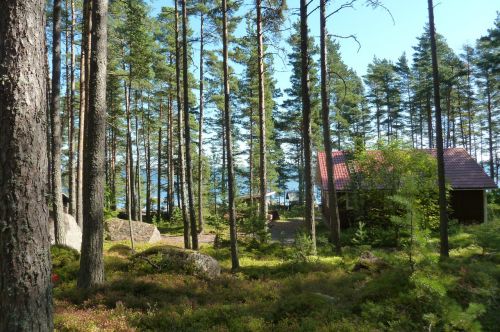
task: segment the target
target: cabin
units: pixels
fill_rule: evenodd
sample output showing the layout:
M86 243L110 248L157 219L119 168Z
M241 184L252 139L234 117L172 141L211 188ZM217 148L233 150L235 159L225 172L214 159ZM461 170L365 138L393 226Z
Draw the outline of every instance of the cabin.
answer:
M480 165L462 148L450 148L444 150L444 157L445 175L447 182L451 185L450 201L451 213L450 218L456 219L462 223L466 223L483 222L487 221L487 190L497 188L496 183L488 176ZM333 156L335 183L339 204L339 214L342 226L347 226L350 222L350 211L349 201L351 174L350 168L347 162L347 151L332 151ZM322 212L325 216L328 212L328 201L327 170L326 165L325 152L318 152L318 165L317 170L316 183L321 192L321 200ZM423 149L422 151L427 153L432 156L436 156L436 149Z

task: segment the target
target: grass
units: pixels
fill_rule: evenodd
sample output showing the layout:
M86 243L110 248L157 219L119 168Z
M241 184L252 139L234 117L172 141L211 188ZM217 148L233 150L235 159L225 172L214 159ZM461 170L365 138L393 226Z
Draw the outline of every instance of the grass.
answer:
M387 249L370 249L388 264L386 268L353 270L364 247L345 247L342 258L334 255L329 245L321 241L317 256L297 260L296 247L273 243L261 245L245 239L239 245L241 269L235 273L230 272L230 254L228 246L216 250L209 245L200 250L218 259L223 269L221 277L213 281L177 272L162 272L154 273L133 261L127 243L105 243L106 283L98 289L83 293L75 287L79 258L62 250L53 250L54 270L61 279L54 289L55 305L55 328L60 331L386 331L431 330L468 331L480 330L493 331L500 325L500 299L498 290L500 277L499 230L500 222L496 221L490 224L460 227L450 237L451 250L450 259L439 263L432 252L419 254L416 270L412 271L403 252ZM136 250L144 250L151 246L140 244Z

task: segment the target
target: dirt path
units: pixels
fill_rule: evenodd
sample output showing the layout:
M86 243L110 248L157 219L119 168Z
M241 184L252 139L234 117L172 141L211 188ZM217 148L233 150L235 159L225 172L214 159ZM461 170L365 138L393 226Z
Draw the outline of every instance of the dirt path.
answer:
M293 244L297 233L301 228L303 224L303 218L295 218L284 221L274 221L269 224L271 236L272 240L281 242L285 244ZM168 245L183 247L184 243L184 239L182 235L174 235L162 234L162 243ZM199 244L213 244L215 238L215 234L202 234L198 236Z
M295 240L295 237L297 233L301 228L303 224L303 218L296 218L283 221L274 221L270 223L270 228L271 236L273 241L279 241L285 244L293 244Z
M161 243L165 244L179 247L183 247L184 245L184 238L185 237L181 236L163 234L161 235L162 239ZM199 244L213 244L215 238L215 234L199 234L198 237Z

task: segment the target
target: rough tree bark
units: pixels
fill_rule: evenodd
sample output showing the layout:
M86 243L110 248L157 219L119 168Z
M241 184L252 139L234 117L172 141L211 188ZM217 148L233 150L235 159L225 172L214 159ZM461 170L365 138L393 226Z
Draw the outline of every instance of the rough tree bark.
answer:
M438 176L439 198L440 224L440 257L449 257L448 232L448 223L447 206L446 193L445 176L444 161L443 140L441 115L440 94L439 69L438 68L437 53L435 33L434 15L433 8L433 0L428 0L429 25L430 35L433 76L434 101L435 107L436 129L436 140L437 156Z
M305 193L305 220L306 224L309 228L314 249L316 246L316 236L314 214L314 201L313 190L312 167L311 124L311 106L309 86L309 64L308 45L307 4L308 0L300 0L300 23L301 45L301 78L303 117L302 127L304 144L304 171Z
M331 240L335 246L337 252L341 253L340 232L340 224L336 190L335 185L335 179L330 129L329 108L329 99L327 89L327 57L326 38L327 34L326 25L326 0L320 0L320 29L321 69L321 90L322 114L323 136L327 171L328 191L329 202L328 207L328 213L331 235Z
M190 249L191 247L190 234L190 225L187 207L185 169L185 159L183 126L183 111L186 112L189 110L183 110L182 106L181 95L180 66L181 58L180 54L179 37L178 8L177 0L175 2L175 51L176 83L176 93L178 117L178 164L179 186L179 196L181 204L184 228L184 244L185 248Z
M88 105L89 57L91 49L91 38L90 34L91 26L91 0L83 0L83 28L82 39L81 56L80 79L80 99L79 122L78 154L77 165L77 173L76 208L77 222L80 227L82 227L83 221L83 163L85 128L85 115L87 112Z
M81 256L80 261L80 269L77 284L79 288L91 288L104 283L103 241L104 203L104 176L105 160L104 152L106 121L106 87L107 53L107 16L108 0L92 0L92 41L89 83L89 110L87 117L84 163L85 176L83 180L83 214L84 218Z
M232 147L232 129L230 106L230 91L228 65L228 38L227 15L227 0L222 0L222 6L223 18L222 22L223 56L224 93L224 123L226 140L225 138L227 161L228 185L228 200L229 220L230 232L231 254L232 269L233 271L239 268L239 261L237 247L236 213L235 204L235 180Z
M63 212L62 191L61 164L61 144L62 138L61 129L60 106L61 72L61 0L54 0L53 13L53 28L52 61L52 83L51 106L51 124L52 128L51 132L52 150L52 165L51 169L52 173L52 203L54 223L54 236L56 244L64 244L64 225L63 220L64 216Z
M52 301L51 266L49 248L47 193L47 164L46 115L47 110L45 50L45 1L37 0L6 0L0 2L0 88L0 261L0 331L52 331Z
M187 11L186 0L182 0L182 24L183 28L182 33L182 43L183 51L182 55L183 71L183 87L184 119L185 139L186 169L187 194L189 213L189 218L191 231L192 247L194 250L198 250L198 240L197 223L194 206L193 183L192 167L191 148L191 133L189 117L189 95L188 72L188 64L187 31L188 27L187 22Z
M69 208L69 214L75 216L76 212L76 203L75 180L74 155L74 147L75 117L74 113L75 107L75 62L76 60L74 46L74 41L76 18L74 1L71 0L70 9L71 20L70 31L70 82L69 111L70 121L69 148L69 157L68 164L69 180L68 178L70 199Z

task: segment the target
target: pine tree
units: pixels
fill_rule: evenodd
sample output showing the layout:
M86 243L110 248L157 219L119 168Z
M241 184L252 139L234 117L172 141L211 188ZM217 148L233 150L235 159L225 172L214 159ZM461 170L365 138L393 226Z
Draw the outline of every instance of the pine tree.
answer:
M0 285L0 331L53 331L50 243L47 224L49 216L46 200L49 193L47 189L47 165L46 114L47 110L46 79L48 71L46 65L44 1L26 0L21 1L10 0L0 2L0 76L2 80L0 87L0 113L2 117L0 124L0 150L9 152L0 154L0 196L2 200L0 208Z
M441 257L449 257L448 232L448 223L447 206L446 193L445 176L444 161L443 142L441 118L439 71L437 55L436 37L435 33L433 0L428 0L429 24L429 29L431 49L433 84L434 100L436 124L436 136L438 175L439 199L440 221L440 253Z

